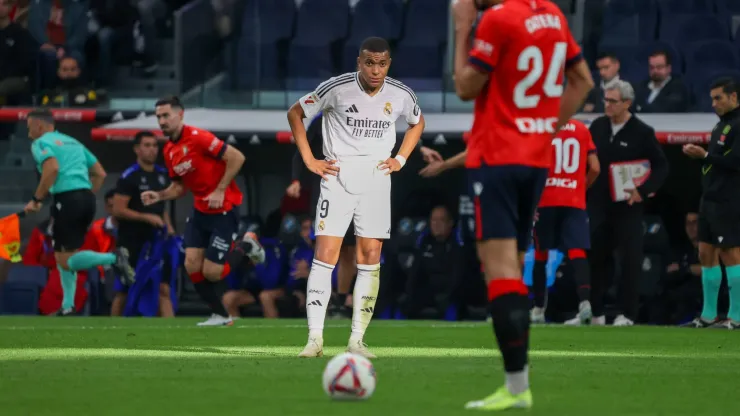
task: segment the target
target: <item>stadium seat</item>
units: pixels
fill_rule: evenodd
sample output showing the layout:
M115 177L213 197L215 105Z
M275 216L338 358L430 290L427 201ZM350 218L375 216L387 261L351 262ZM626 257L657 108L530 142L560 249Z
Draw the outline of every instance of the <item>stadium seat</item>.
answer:
M29 266L22 264L13 264L10 268L7 279L7 282L28 282L33 283L42 288L46 285L48 278L48 271L46 268L39 266Z
M670 251L669 237L662 219L659 215L646 215L643 222L644 242L644 252L652 254L663 254Z
M714 13L714 0L658 0L658 6L660 13L663 17L673 14L709 14Z
M363 40L372 36L382 37L391 40L399 38L402 18L402 4L397 0L361 0L354 8L352 12L352 21L349 31L349 37L345 44L342 63L342 72L356 71L356 60L359 48Z
M400 220L393 236L395 251L399 253L404 252L412 252L415 248L420 237L426 230L428 225L427 217L405 217Z
M290 214L286 214L283 218L280 228L278 236L280 241L281 241L287 246L293 246L297 244L301 240L300 233L300 225L297 217Z
M401 79L428 79L432 78L441 82L443 72L444 48L447 38L448 15L449 2L445 0L428 0L420 1L416 0L409 3L405 18L405 35L394 52L394 58L391 70L393 77Z
M292 35L295 18L295 0L248 0L242 18L242 29L240 37L236 42L235 64L232 75L236 81L236 88L249 89L255 88L264 89L279 89L283 87L282 80L285 76L284 63L287 41ZM259 22L280 22L280 24L259 24Z
M326 79L336 74L335 62L331 45L346 36L349 18L349 2L336 2L332 0L305 0L299 9L296 18L296 36L291 43L288 54L288 78L313 78Z
M640 41L640 20L638 16L629 16L621 19L621 20L614 22L608 26L604 26L601 39L601 43L615 43L619 42L624 43L633 43L635 44Z
M642 275L639 280L638 287L639 296L650 298L654 297L657 293L660 280L665 270L665 263L663 257L659 255L649 254L644 256L642 267Z
M658 24L658 8L654 0L622 0L618 1L610 1L604 6L603 25L603 34L610 34L615 32L628 35L631 39L636 35L639 40L644 41L649 41L654 39L656 35ZM628 33L623 32L628 28L633 27L637 28L634 32ZM628 23L623 23L626 19Z
M669 15L664 17L661 26L660 40L672 42L679 48L683 45L694 41L715 39L726 40L730 40L729 29L727 22L713 15Z
M685 46L683 50L683 55L685 59L686 72L690 78L695 74L705 73L712 70L731 69L736 69L740 68L740 58L733 45L730 41L724 40L708 40L693 42Z
M0 315L38 315L38 301L40 294L40 288L34 281L9 281L0 287Z
M700 74L695 78L690 79L691 90L694 100L694 105L692 111L699 112L713 112L711 104L711 99L709 93L711 85L715 80L721 77L730 77L740 81L740 70L734 69L724 69L722 70L715 70Z

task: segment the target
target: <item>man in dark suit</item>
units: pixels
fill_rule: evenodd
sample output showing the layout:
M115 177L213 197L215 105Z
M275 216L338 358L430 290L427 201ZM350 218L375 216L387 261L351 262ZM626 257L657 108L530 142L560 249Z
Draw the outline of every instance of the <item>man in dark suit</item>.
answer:
M656 51L648 58L649 74L649 79L637 85L636 92L636 99L634 103L634 111L642 113L672 113L687 112L689 103L689 96L687 88L681 79L672 76L672 68L670 56L664 51Z

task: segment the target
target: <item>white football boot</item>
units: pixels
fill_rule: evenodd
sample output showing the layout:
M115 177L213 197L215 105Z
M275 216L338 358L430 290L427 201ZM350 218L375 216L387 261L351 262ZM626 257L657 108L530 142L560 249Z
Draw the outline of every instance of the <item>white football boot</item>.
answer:
M214 313L205 321L199 323L196 325L200 327L223 326L232 326L234 322L231 317L224 317Z
M323 339L316 337L311 338L310 336L306 345L303 350L297 357L306 358L323 357Z

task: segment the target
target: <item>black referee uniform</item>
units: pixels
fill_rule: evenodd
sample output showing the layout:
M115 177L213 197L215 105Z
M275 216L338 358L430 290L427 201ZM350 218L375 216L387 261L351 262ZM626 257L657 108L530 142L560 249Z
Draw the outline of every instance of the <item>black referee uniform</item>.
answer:
M291 169L292 181L301 181L302 184L307 182L311 190L311 216L315 218L315 212L320 194L320 185L321 177L309 171L306 167L302 159L300 152L296 149L292 162ZM322 127L323 115L321 114L312 121L307 130L307 138L314 158L319 159L324 159L323 150L323 140ZM349 226L342 242L342 246L356 246L356 241L354 223L352 220ZM305 175L310 176L305 179Z
M740 136L740 108L736 108L720 117L719 121L712 131L707 156L703 161L702 172L702 186L703 190L700 208L698 234L699 241L723 248L740 247Z
M607 288L607 264L616 249L621 263L620 299L621 314L634 322L637 317L639 306L638 282L642 273L643 251L643 223L644 203L650 195L659 189L668 175L668 162L656 138L654 129L633 115L614 135L611 121L606 115L595 119L589 128L593 137L602 171L588 192L587 203L591 232L592 249L589 256L591 271L591 304L594 317L604 316L604 295ZM626 201L614 202L611 196L610 167L613 163L631 161L649 159L651 166L651 172L647 180L637 188L643 202L630 205Z

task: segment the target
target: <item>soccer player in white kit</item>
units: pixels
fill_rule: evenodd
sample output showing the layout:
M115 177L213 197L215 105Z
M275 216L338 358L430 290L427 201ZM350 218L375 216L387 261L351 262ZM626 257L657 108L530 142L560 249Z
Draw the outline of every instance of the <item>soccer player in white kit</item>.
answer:
M314 259L308 279L306 305L310 339L299 357L323 357L323 332L326 313L332 290L331 276L339 256L342 240L352 219L357 239L356 254L358 271L353 294L353 313L350 338L347 351L371 358L375 358L363 341L364 333L372 318L379 289L380 258L383 240L390 238L391 225L390 174L400 170L419 141L424 128L424 120L413 91L402 83L386 76L391 63L389 46L386 40L374 37L366 39L361 46L358 60L358 72L349 73L327 80L292 106L288 113L289 124L304 163L310 171L322 177L320 195L316 211L315 228L316 239ZM313 158L302 119L311 119L321 110L324 115L322 124L324 161ZM400 148L395 157L390 157L396 142L395 120L403 116L409 125Z

